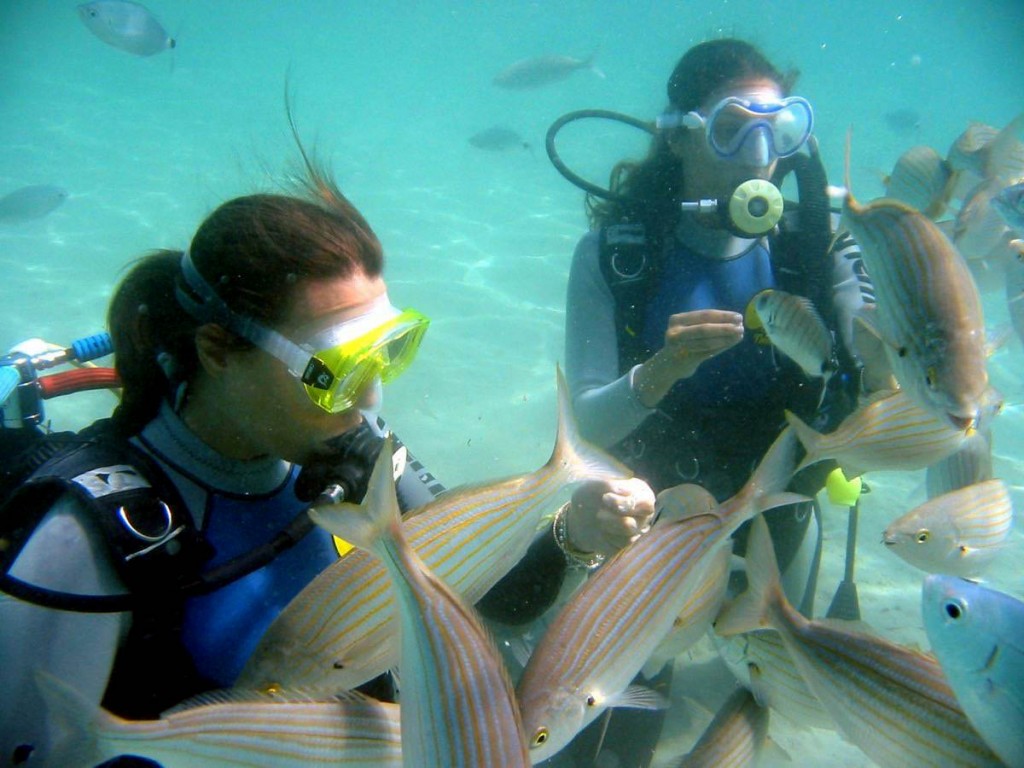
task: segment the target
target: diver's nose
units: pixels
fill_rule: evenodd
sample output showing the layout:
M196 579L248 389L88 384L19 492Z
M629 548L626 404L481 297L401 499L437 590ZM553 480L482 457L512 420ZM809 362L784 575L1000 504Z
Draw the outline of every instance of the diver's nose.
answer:
M767 126L760 125L753 128L744 140L740 153L744 165L755 167L767 167L772 161L771 138Z

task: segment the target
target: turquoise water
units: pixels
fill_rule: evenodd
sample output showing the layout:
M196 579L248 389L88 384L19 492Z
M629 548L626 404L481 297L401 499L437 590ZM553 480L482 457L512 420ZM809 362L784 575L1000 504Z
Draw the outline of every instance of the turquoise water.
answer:
M664 107L664 82L682 51L702 39L728 34L750 38L781 66L803 71L796 90L814 103L820 142L833 180L841 181L844 135L853 126L852 186L862 200L881 194L881 177L908 146L928 143L943 153L972 119L1002 127L1024 108L1024 72L1018 64L1024 8L1017 0L970 2L780 2L744 0L692 2L408 3L267 2L147 3L178 41L177 49L144 60L106 46L84 28L71 2L6 3L0 39L0 195L29 184L56 184L70 190L69 200L44 219L0 227L0 344L5 348L33 336L60 343L102 329L106 302L125 264L151 248L182 248L204 215L226 198L266 188L296 165L284 113L286 80L303 139L331 164L342 187L372 223L387 250L387 278L396 303L416 307L434 319L417 365L388 391L384 414L407 443L449 485L531 469L546 460L554 437L555 366L562 354L563 297L572 248L585 227L581 193L556 174L543 153L544 131L557 116L578 108L607 108L650 119ZM867 619L902 640L920 641L916 573L880 549L878 531L923 498L923 473L879 473L862 522L861 600ZM1022 350L1016 339L992 358L991 373L1009 404L995 426L996 474L1012 484L1018 509L1022 509ZM602 183L615 160L646 147L642 133L602 123L572 125L559 140L567 161L589 178ZM505 91L491 85L493 75L518 59L548 53L594 57L605 78L586 71L535 91ZM80 426L110 409L109 395L95 394L49 408L59 427ZM467 137L494 124L515 129L533 149L492 153L469 146ZM1024 596L1024 580L1009 554L996 564L992 582ZM990 323L1006 322L1005 301L1001 293L985 296ZM830 521L831 553L841 553L845 519L835 514ZM845 747L851 765L865 764L855 748ZM913 112L908 121L885 116L901 109ZM1024 545L1018 529L1010 545L1019 553ZM836 581L822 580L826 603ZM841 573L838 557L825 566Z

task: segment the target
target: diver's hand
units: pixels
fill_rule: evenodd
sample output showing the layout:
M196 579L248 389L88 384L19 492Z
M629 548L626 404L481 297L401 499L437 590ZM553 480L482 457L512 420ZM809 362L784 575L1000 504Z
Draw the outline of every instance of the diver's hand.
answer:
M648 484L638 478L610 481L590 481L581 485L573 495L570 506L567 511L566 528L567 543L575 550L584 553L613 554L630 543L649 530L655 515L655 495Z
M743 317L739 313L722 310L698 310L673 315L669 318L664 347L653 355L637 369L634 378L634 386L641 403L648 408L656 406L678 380L692 376L703 362L736 345L742 340L744 332Z

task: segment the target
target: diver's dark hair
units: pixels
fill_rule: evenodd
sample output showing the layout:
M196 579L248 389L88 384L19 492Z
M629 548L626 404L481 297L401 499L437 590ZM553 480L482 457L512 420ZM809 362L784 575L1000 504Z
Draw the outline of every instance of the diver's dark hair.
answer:
M360 275L377 278L383 271L382 245L365 219L339 190L328 172L312 163L299 143L306 172L295 184L295 194L254 194L226 201L204 220L191 240L190 253L195 267L231 309L274 327L287 317L297 287L306 282ZM180 280L181 251L153 251L134 264L117 289L109 306L108 319L122 391L121 403L114 415L114 424L123 435L135 434L156 415L161 402L178 383L190 381L199 368L194 336L200 324L190 317L176 300L175 289ZM241 349L250 345L240 338L236 342Z
M684 169L679 159L670 149L665 134L660 132L652 140L647 157L640 161L621 161L612 170L610 188L621 199L603 200L588 195L585 205L591 225L596 228L642 216L647 221L656 221L663 233L673 229L679 213L678 200ZM785 96L799 75L796 69L783 74L753 44L734 38L723 38L703 42L691 47L679 60L668 81L666 90L671 108L689 112L697 108L716 92L734 82L755 78L765 78L777 83Z

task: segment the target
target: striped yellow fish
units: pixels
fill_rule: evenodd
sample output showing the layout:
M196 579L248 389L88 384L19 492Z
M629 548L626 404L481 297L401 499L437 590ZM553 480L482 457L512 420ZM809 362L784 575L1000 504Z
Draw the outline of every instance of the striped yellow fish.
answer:
M770 630L761 630L727 638L711 635L721 658L740 683L751 691L760 705L774 710L799 729L814 728L835 730L836 726L831 717L807 686L778 633Z
M558 372L559 426L555 449L548 463L536 472L494 482L453 489L405 520L406 537L430 569L470 604L477 603L526 553L544 514L550 513L570 485L591 478L629 478L631 471L578 436L564 380ZM380 562L368 553L356 549L326 569L291 602L268 629L235 685L258 688L270 685L289 687L322 687L332 691L350 689L388 670L398 662L397 632L387 574Z
M833 337L811 300L807 298L776 289L768 289L757 294L752 301L755 311L768 338L774 347L798 364L807 375L827 381L836 369Z
M848 134L846 160L847 193L841 218L858 243L876 295L878 329L898 383L918 404L962 429L978 424L988 392L983 312L979 293L966 262L934 222L910 206L887 198L861 206L849 189L850 139Z
M767 741L769 722L769 710L758 703L746 688L738 688L721 706L715 716L693 748L681 761L675 764L675 768L745 768L755 765Z
M429 570L406 540L395 488L393 461L393 439L388 436L375 464L366 497L361 505L343 504L311 508L309 517L331 533L380 558L394 585L401 636L401 729L404 768L479 768L493 766L526 768L530 764L513 687L495 645L474 610Z
M263 695L230 691L198 697L152 721L128 721L101 709L64 683L41 671L36 678L53 719L65 732L47 763L62 768L86 768L127 753L157 761L166 768L195 768L250 767L301 768L316 764L352 768L400 767L402 763L399 705L384 703L351 692L319 701L283 693Z
M731 548L731 534L756 512L803 498L782 492L794 472L796 441L788 428L779 436L743 490L708 515L706 503L698 497L694 515L656 524L649 532L619 552L592 575L551 622L524 669L517 689L532 760L536 763L558 752L583 728L609 706L655 708L666 705L659 693L629 685L650 655L678 621L707 628L718 605L711 597L721 595L720 581L727 577L719 556L721 548ZM680 617L686 605L694 606L695 615Z
M841 733L882 767L949 768L953 766L1000 766L1001 762L970 725L933 656L910 649L869 634L844 628L841 623L808 620L790 605L783 594L766 522L760 517L754 520L747 551L748 590L724 611L716 623L716 631L726 636L769 626L778 631L805 681L834 719Z
M964 430L951 426L949 422L922 408L902 390L878 394L843 420L834 431L826 434L818 433L793 413L786 411L786 419L795 430L807 453L798 469L828 459L835 459L849 478L875 470L922 469L950 455L962 445L966 436Z
M1004 545L1012 527L1013 509L1008 488L1002 480L992 479L952 491L925 502L891 523L883 532L883 543L894 553L910 564L927 572L953 575L969 578L980 577Z
M949 164L934 148L922 145L912 147L904 152L898 159L891 174L884 179L886 197L904 202L919 211L932 220L938 219L946 210L955 185L955 175Z
M1011 257L1012 253L1009 243L1014 238L1014 234L992 201L1004 188L1004 183L997 179L986 179L970 190L958 212L952 227L952 241L961 255L968 260L989 260L1000 263Z

